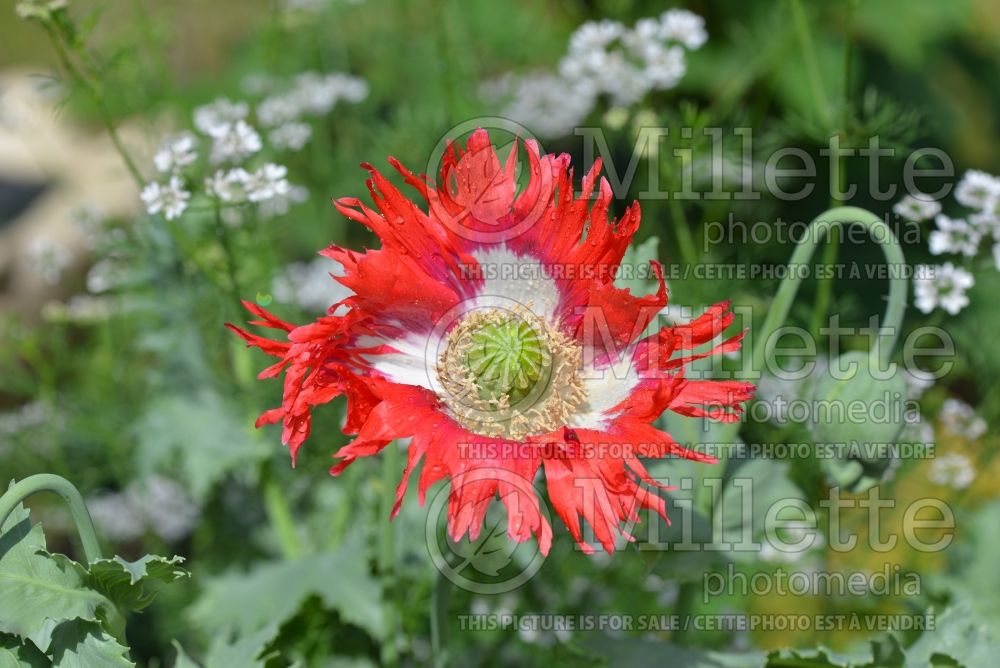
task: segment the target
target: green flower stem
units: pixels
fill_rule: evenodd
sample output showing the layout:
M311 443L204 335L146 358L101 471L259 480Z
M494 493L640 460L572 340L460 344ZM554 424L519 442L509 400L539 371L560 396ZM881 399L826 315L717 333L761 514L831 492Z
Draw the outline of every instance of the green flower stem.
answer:
M217 235L225 257L227 274L229 281L229 286L232 299L237 309L241 308L241 298L242 290L237 278L236 258L228 228L222 219L220 203L217 200L214 207L214 219Z
M905 259L896 236L884 221L872 213L857 207L835 207L819 215L811 222L788 263L793 266L805 265L809 262L821 240L832 228L857 225L867 230L873 238L877 239L890 266L903 267ZM749 368L743 369L739 375L747 379L758 379L765 369L765 362L773 353L776 341L775 334L785 322L802 280L797 272L789 272L783 280L762 326L752 332L753 344ZM901 327L907 292L907 279L899 272L890 276L888 302L880 330L876 338L873 354L877 352L883 367L888 363ZM699 482L695 489L695 509L704 512L713 505L712 491ZM740 428L740 422L725 424L720 431L720 442L726 443L735 442ZM720 466L725 467L726 457L720 456Z
M82 69L74 64L67 47L73 50L83 63L90 63L90 58L83 46L75 41L64 41L63 36L67 28L63 26L46 21L42 23L55 49L61 65L71 79L87 91L97 109L101 119L115 148L119 154L129 173L138 186L142 188L145 182L134 160L125 147L106 103L102 83L98 75L93 71L87 71L86 66Z
M265 463L265 469L262 482L266 514L270 523L278 538L284 558L292 561L302 555L302 547L296 529L294 519L283 490L279 486Z
M843 88L841 106L840 128L837 132L842 147L847 140L847 132L850 125L851 107L851 76L853 57L853 48L852 29L853 11L856 5L855 0L848 0L845 19L845 36L843 70ZM815 339L819 339L819 332L824 320L827 316L833 295L833 278L828 276L819 279L816 298L809 332ZM846 203L841 197L846 178L846 163L838 151L833 157L830 179L830 208ZM840 245L839 237L828 241L823 257L823 264L830 267L836 262Z
M681 202L674 195L677 193L670 193L669 202L672 223L675 229L679 248L683 260L687 265L692 265L698 263L698 255L694 240Z
M103 558L91 516L80 493L75 486L63 477L51 474L37 474L24 479L13 485L0 498L0 528L4 525L14 509L28 497L40 491L49 491L58 494L68 505L74 522L78 530L84 554L89 564Z
M435 668L446 668L449 661L446 643L447 617L451 590L451 583L439 569L431 597L431 641L433 664Z
M828 127L833 124L830 105L824 87L818 58L807 17L801 0L790 0L792 20L801 46L803 59L808 75L813 95Z
M394 441L382 450L381 488L381 501L379 512L380 531L379 536L378 568L383 586L383 614L385 622L385 633L381 651L382 665L387 666L398 666L399 660L396 642L396 636L399 623L395 602L396 582L395 564L396 558L395 541L395 527L388 521L394 504L397 481L400 474L399 467L400 454L398 444Z
M902 267L905 261L901 247L894 233L882 219L872 213L857 207L836 207L818 216L810 224L791 257L790 264L796 266L808 263L823 236L835 227L857 225L869 231L873 238L878 239L889 266ZM751 376L764 372L765 361L773 352L775 344L774 334L785 322L796 294L801 284L801 276L792 271L783 280L761 328L754 333L754 343L749 371ZM883 365L888 362L901 326L905 305L908 280L898 272L890 277L888 302L875 345Z

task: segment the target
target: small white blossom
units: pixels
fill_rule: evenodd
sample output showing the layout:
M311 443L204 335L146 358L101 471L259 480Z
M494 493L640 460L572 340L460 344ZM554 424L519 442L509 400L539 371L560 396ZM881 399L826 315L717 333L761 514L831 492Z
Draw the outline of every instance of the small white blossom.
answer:
M257 117L263 127L275 127L291 123L299 119L302 110L297 100L292 95L282 94L266 98L257 108Z
M246 198L246 185L250 178L250 174L244 169L239 167L226 170L218 170L211 176L206 178L205 187L208 194L226 202L243 202Z
M250 174L245 185L247 199L252 202L261 202L289 193L290 185L287 179L287 168L273 163L267 163Z
M643 75L650 88L657 90L665 90L675 87L683 77L686 72L686 63L684 50L679 47L669 47L669 48L653 50L644 56L645 67L643 71Z
M330 73L324 74L310 71L299 74L289 90L269 96L257 108L257 118L264 127L276 127L294 122L305 116L320 117L327 115L341 100L355 104L366 98L369 92L368 85L363 79L342 73Z
M178 218L187 209L190 193L183 189L183 184L178 176L173 175L166 184L154 182L147 184L141 193L141 199L146 206L148 214L155 215L162 213L167 220L172 220Z
M21 0L15 4L15 10L19 17L23 19L32 19L49 20L54 12L55 12L68 6L68 0Z
M957 489L965 489L975 480L976 474L974 466L968 457L959 453L949 453L937 458L932 462L928 477L935 484L948 486Z
M935 308L939 306L951 315L955 315L970 303L966 291L974 285L974 279L971 273L962 268L957 268L950 261L940 266L918 265L915 272L914 285L915 305L922 313L929 313Z
M968 404L958 399L948 398L944 403L939 414L939 418L944 428L953 434L972 440L978 439L986 433L987 427L985 420L976 414L974 409Z
M193 118L195 127L204 134L214 136L220 126L231 124L246 118L249 112L249 105L245 102L233 102L225 98L218 98L212 103L198 107L194 111Z
M302 149L308 142L312 135L312 128L308 124L299 122L290 122L282 125L273 130L268 134L268 138L272 146L279 150L286 150L297 151Z
M663 13L660 18L660 39L675 40L687 48L693 50L698 49L706 43L708 37L703 17L686 10L674 9Z
M248 124L241 119L233 123L225 123L214 127L211 134L213 141L211 156L212 163L217 164L225 162L236 162L246 159L262 149L262 141L260 135Z
M57 284L60 280L64 271L72 264L73 255L66 247L59 245L45 237L36 237L29 243L28 252L33 268L40 273L43 279L50 284Z
M913 222L920 222L931 219L941 213L942 208L939 202L922 193L915 193L904 196L893 208L893 211L906 220Z
M996 205L997 200L1000 199L1000 179L980 170L968 170L964 175L955 190L955 197L958 202L971 208L982 210Z
M969 221L973 228L983 236L993 236L995 239L1000 240L1000 217L995 213L988 211L980 211L969 216Z
M571 84L561 77L547 72L538 72L517 76L509 74L483 85L482 96L492 103L504 105L502 115L524 125L537 135L548 138L566 135L581 124L594 105L594 96Z
M154 156L154 163L158 171L165 173L175 172L193 163L197 157L195 138L191 133L183 133L172 137L167 138Z
M931 253L935 255L946 253L960 253L971 258L977 253L980 241L982 237L981 233L964 219L954 219L940 213L935 219L936 230L932 231L929 238L929 248Z

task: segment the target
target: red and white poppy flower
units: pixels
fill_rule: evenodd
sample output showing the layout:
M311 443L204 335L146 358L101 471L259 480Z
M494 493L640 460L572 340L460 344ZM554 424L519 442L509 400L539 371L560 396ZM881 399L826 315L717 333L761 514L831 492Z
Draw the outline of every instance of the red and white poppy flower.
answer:
M249 302L255 325L286 331L285 340L275 341L229 325L250 344L280 359L259 377L284 376L283 405L263 413L256 424L280 423L293 459L310 432L311 410L341 395L347 395L346 432L357 437L335 454L334 476L358 458L375 455L395 439L411 438L393 515L397 513L410 477L419 467L418 496L422 504L428 489L438 481L449 480L448 531L453 540L478 537L489 504L499 495L508 513L508 535L517 542L536 536L543 554L551 547L552 533L533 486L541 468L552 506L585 551L581 515L605 550L612 551L626 521L638 521L638 509L651 509L665 518L665 504L641 459L677 456L710 462L715 460L685 448L652 424L666 409L687 416L735 422L754 389L748 382L687 379L684 368L692 359L738 350L742 332L695 354L695 349L714 343L734 319L727 302L715 305L690 323L642 335L668 301L660 264L650 263L660 289L653 295L635 295L614 285L614 277L641 219L637 202L617 221L610 220L611 189L595 164L575 197L568 155L541 155L534 141L523 142L528 169L525 187L517 189L518 146L502 165L486 131L477 130L463 151L451 146L443 158L438 185L389 161L428 204L425 212L375 169L365 164L374 210L353 197L335 201L338 211L373 230L383 247L361 253L332 245L321 253L343 264L343 275L333 277L353 293L312 323L295 327Z

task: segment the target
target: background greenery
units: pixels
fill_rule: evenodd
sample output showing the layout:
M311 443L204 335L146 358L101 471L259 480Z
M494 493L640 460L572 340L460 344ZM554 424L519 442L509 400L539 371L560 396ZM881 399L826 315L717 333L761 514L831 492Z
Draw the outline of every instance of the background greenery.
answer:
M151 523L126 541L104 536L105 551L133 561L148 553L183 556L191 576L175 580L143 611L103 592L125 615L125 642L140 665L425 665L647 664L687 665L928 665L986 666L1000 647L1000 582L992 563L997 544L996 434L968 439L940 427L934 431L939 452L961 452L976 462L976 480L963 490L931 482L926 461L903 462L882 489L899 503L928 494L946 500L958 513L957 545L941 554L821 551L809 557L811 568L878 571L887 563L925 576L919 598L730 597L706 607L687 598L707 568L726 565L630 548L609 557L584 557L562 530L540 573L510 595L476 595L441 584L424 545L425 512L412 498L390 526L385 501L401 470L362 460L337 479L328 478L329 454L342 444L340 404L319 413L314 435L292 471L275 429L252 430L252 417L281 399L278 384L252 380L263 361L225 331L220 323L245 319L233 296L267 299L276 273L332 242L360 249L374 241L359 225L348 224L329 204L331 196L366 196L360 163L392 155L420 171L441 135L460 120L497 112L479 97L480 83L503 72L555 67L574 28L588 19L613 18L628 23L661 12L660 3L620 1L509 2L397 0L323 3L316 13L289 12L274 2L111 2L70 6L103 83L103 99L113 124L155 142L166 128L187 126L193 109L221 95L240 100L245 76L261 73L287 78L306 70L350 72L367 80L372 92L360 105L343 105L314 123L314 139L303 151L281 156L292 181L309 187L310 197L286 214L229 230L229 256L209 215L195 212L171 223L141 214L105 223L124 232L110 249L124 273L103 316L82 321L50 310L39 324L1 313L0 388L2 472L9 480L47 471L68 477L90 501L140 488L149 506L150 480L170 480L185 502L171 513L195 515L187 530L165 536ZM875 132L903 147L942 146L960 168L1000 172L1000 5L992 0L872 0L801 3L816 57L811 68L792 2L716 0L684 5L706 18L710 42L689 58L689 71L678 90L650 96L628 112L631 120L646 112L671 127L695 119L709 125L755 127L761 147L797 145L817 155L831 133L858 142ZM948 609L935 633L888 636L852 632L575 634L461 631L456 616L472 612L657 614L673 612L918 612ZM984 269L972 294L972 305L955 318L908 312L907 328L934 322L945 327L960 344L956 368L921 399L925 419L931 426L948 396L966 400L993 426L1000 417L1000 353L993 345L997 278ZM645 202L641 240L658 236L660 260L680 262L675 227L685 225L699 242L705 222L733 213L749 220L808 220L829 206L827 192L802 201L720 202L671 211L665 202ZM9 2L0 21L0 68L26 68L43 76L59 71L53 50L39 25L18 20ZM670 296L679 304L697 307L725 298L766 310L777 282L675 281ZM830 487L816 464L769 462L748 474L772 490L817 501ZM835 281L830 310L859 325L883 308L883 284ZM74 531L63 508L43 497L30 500L51 552L77 556ZM792 246L724 244L705 249L700 259L751 264L786 262ZM67 79L60 119L101 132L101 109ZM825 289L809 282L792 312L792 323L813 328ZM750 423L741 435L756 442L809 439L801 428ZM63 636L107 640L95 621L68 614ZM615 153L628 156L635 135L630 123L608 128ZM547 140L546 149L582 156L578 137ZM844 246L841 258L878 261L876 248ZM278 314L300 322L314 315L291 304L272 304ZM65 566L78 586L100 589L98 576ZM850 202L883 216L892 205L861 196ZM700 439L699 424L670 424L678 438ZM926 243L905 246L909 262L929 261ZM865 177L861 160L844 165L848 180ZM737 565L748 572L776 567L759 560ZM882 178L899 182L900 160ZM590 120L605 124L606 104ZM0 608L19 604L0 592ZM8 643L16 628L0 626Z

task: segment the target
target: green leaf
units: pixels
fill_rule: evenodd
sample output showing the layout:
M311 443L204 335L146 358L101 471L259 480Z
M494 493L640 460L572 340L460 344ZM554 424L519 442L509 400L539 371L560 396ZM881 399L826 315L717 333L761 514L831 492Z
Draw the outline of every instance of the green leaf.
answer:
M31 642L8 634L0 634L0 668L44 668L50 665L48 658Z
M946 574L929 575L933 582L939 581L942 589L958 595L970 605L975 613L982 619L1000 627L1000 596L982 596L983 592L1000 592L1000 571L997 567L996 556L1000 551L1000 532L996 531L1000 524L1000 501L993 501L983 506L975 515L963 523L963 541L948 548L953 564Z
M53 630L51 643L49 650L55 668L111 668L134 667L135 665L128 657L128 649L120 644L97 623L80 620L63 621Z
M45 551L45 538L40 524L31 525L28 511L19 505L5 523L0 541L0 631L17 635L30 639L39 647L48 648L49 636L54 622L77 619L97 621L100 610L113 610L113 605L102 594L87 587L87 573L81 566L66 558L55 558Z
M241 635L257 631L270 623L283 621L293 616L309 595L317 595L326 606L337 611L344 620L366 630L375 638L381 638L383 631L380 585L368 572L364 559L358 557L365 552L357 540L348 540L336 551L317 554L294 560L263 563L245 573L231 572L208 580L202 595L191 609L191 619L200 627L211 633L219 633L231 628Z
M246 470L250 463L268 456L272 451L265 441L251 437L248 431L251 421L235 414L229 405L217 394L207 389L192 394L168 396L153 401L137 428L139 443L137 459L140 468L145 474L180 468L181 478L197 501L204 502L214 485L232 470Z
M226 634L217 635L209 648L205 661L205 668L228 668L237 666L248 668L263 667L267 659L277 653L261 656L269 643L273 641L278 631L278 624L271 624L254 633L239 637L233 641L229 641Z
M132 610L141 610L151 603L157 592L145 589L148 584L156 582L167 584L190 575L187 571L178 566L185 560L177 555L169 559L154 555L147 555L133 562L129 562L118 556L108 559L104 559L91 563L89 568L91 585L103 593L119 607Z
M726 481L720 501L713 508L713 518L715 530L713 537L716 543L741 544L746 537L753 541L761 538L765 530L765 519L771 508L784 501L792 499L804 500L804 495L788 478L788 466L786 462L766 459L750 459L738 468ZM728 556L736 561L757 559L758 552L734 550L727 551ZM721 513L721 517L715 517L714 513ZM780 515L778 519L790 519Z
M936 618L934 630L925 631L920 637L906 652L906 668L924 668L928 666L945 666L959 664L967 668L994 668L997 664L996 656L1000 656L1000 634L975 613L967 602L963 602L956 606L949 608Z
M844 654L836 653L822 646L815 649L801 650L780 650L771 652L768 656L768 666L782 666L793 665L802 667L813 666L817 668L902 668L904 657L898 642L891 636L883 640L870 642L870 651L854 654Z
M760 652L746 653L734 653L718 652L685 647L672 643L633 638L612 638L601 635L598 639L584 643L587 647L608 658L610 666L648 666L661 665L676 668L765 668L765 656Z

